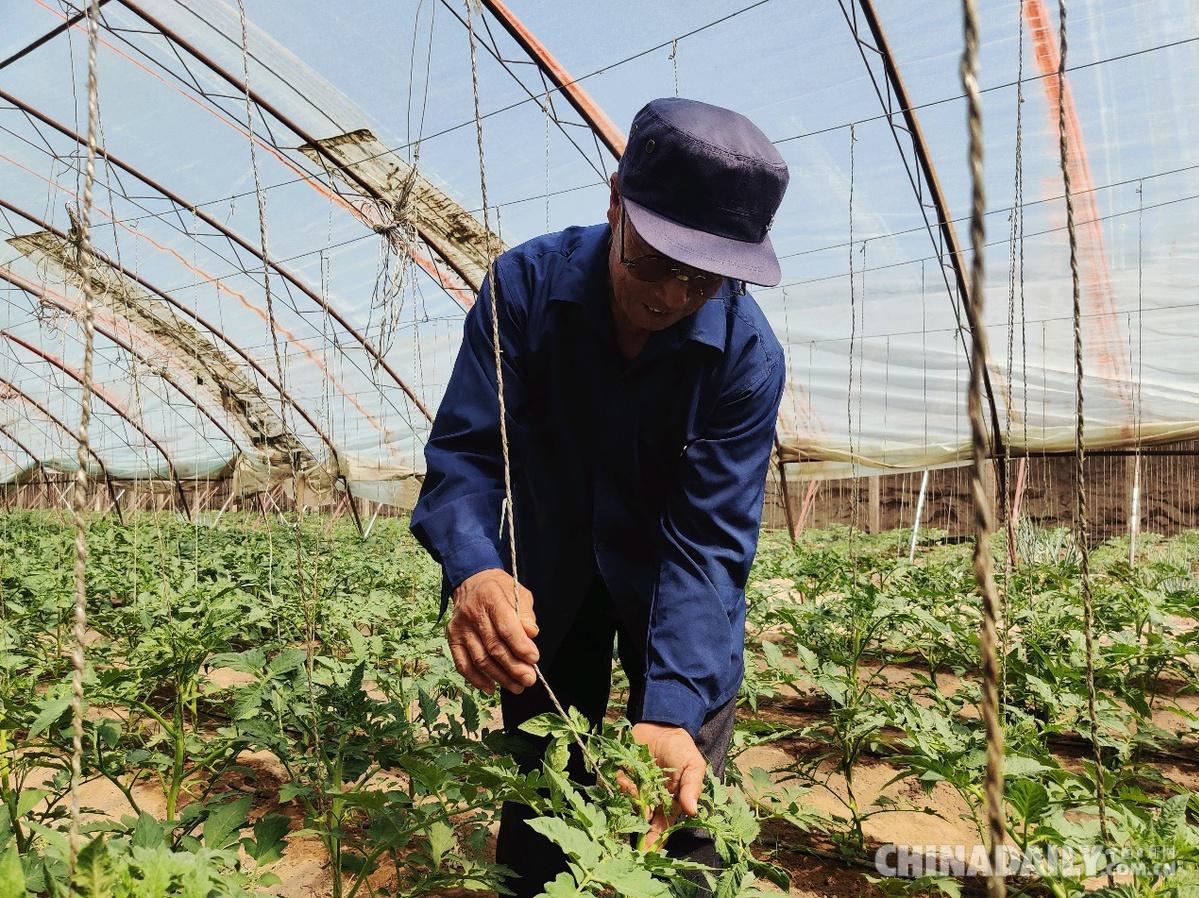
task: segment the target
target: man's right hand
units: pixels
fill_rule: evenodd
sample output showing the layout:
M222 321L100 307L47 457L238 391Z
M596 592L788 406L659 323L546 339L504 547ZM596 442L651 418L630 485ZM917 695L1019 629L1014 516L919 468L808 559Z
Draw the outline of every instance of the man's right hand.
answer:
M533 596L524 586L519 587L519 615L514 607L514 582L510 574L501 569L488 569L475 574L463 581L453 592L453 615L446 632L455 666L467 681L489 695L497 684L518 695L537 680L534 665L539 661L539 651L531 639L539 633L533 609Z

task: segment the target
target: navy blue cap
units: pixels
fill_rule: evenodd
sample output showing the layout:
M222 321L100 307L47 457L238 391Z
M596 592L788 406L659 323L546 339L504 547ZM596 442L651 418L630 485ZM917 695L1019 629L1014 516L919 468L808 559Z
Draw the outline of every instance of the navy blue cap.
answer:
M768 234L790 178L786 164L766 135L744 116L731 110L684 98L664 98L651 101L638 112L632 124L625 152L620 161L618 184L629 218L641 238L658 252L694 268L760 285L773 286L781 280L780 266Z

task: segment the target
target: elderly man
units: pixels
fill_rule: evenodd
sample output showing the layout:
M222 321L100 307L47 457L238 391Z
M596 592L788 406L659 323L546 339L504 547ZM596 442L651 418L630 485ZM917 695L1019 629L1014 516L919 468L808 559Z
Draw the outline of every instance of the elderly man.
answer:
M673 98L652 101L638 113L611 188L606 225L573 228L534 239L503 254L466 320L463 343L425 451L428 470L411 530L443 568L446 594L454 597L448 638L457 669L484 692L500 685L504 727L514 735L523 721L553 708L531 665L538 664L557 696L598 724L608 706L614 638L631 687L627 712L634 734L666 772L676 804L655 818L659 828L675 813L696 814L705 769L722 776L743 669L745 586L757 542L766 473L785 376L781 346L744 284L778 284L780 267L767 234L789 180L786 165L765 135L741 114L699 102ZM517 895L533 896L566 865L557 849L525 825L527 807L504 807L496 857L520 876L509 885ZM501 526L504 487L492 329L492 288L497 294L521 590L518 612L514 607L507 530ZM667 851L715 865L712 843L687 831L672 838Z

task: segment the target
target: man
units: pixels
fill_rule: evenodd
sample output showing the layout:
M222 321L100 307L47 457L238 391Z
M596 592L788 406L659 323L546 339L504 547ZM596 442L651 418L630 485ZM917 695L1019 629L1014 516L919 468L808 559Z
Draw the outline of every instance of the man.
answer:
M467 680L486 692L499 685L505 730L515 735L523 721L553 708L532 667L537 663L558 697L598 724L608 705L614 636L631 686L628 714L635 736L665 771L677 806L660 810L653 823L659 831L678 813L694 815L707 766L722 776L743 668L744 588L757 542L766 473L785 375L782 349L744 283L777 285L780 267L767 234L788 182L787 166L761 130L736 112L682 98L654 100L638 113L611 189L607 224L542 236L502 255L465 323L463 343L426 449L427 475L411 521L414 534L441 564L454 609L447 636L456 666ZM520 876L509 885L518 896L533 896L566 865L559 851L525 825L528 808L504 806L496 858ZM521 600L515 610L507 528L501 526L504 488L492 329L492 287L497 291ZM711 841L682 832L666 850L715 865ZM537 763L535 750L520 763Z

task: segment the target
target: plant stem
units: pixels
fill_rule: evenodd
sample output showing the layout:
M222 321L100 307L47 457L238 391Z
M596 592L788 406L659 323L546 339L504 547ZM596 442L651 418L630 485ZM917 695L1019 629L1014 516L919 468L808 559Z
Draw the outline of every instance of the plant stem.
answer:
M184 767L186 760L186 743L183 725L184 701L181 693L176 688L175 695L175 724L173 728L174 753L171 785L168 792L166 802L166 816L169 821L174 821L176 817L177 803L183 780Z

